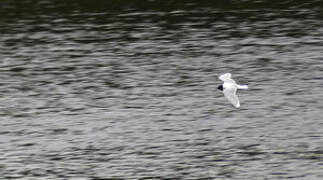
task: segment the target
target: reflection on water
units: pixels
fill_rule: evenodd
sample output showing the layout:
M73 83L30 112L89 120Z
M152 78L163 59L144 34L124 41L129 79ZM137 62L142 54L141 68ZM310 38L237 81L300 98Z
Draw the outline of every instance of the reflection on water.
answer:
M260 1L252 3L247 1L230 4L219 1L208 1L179 3L154 1L150 2L126 1L120 4L113 0L109 6L102 1L95 5L82 1L61 2L41 1L24 1L14 2L6 0L1 2L0 34L0 78L1 147L0 172L2 179L42 179L46 178L81 179L150 179L256 179L260 177L272 179L319 179L323 177L322 115L323 59L322 47L323 31L320 8L314 0L312 4L289 4L285 1L265 7L267 3ZM216 76L229 71L240 84L249 84L250 90L240 94L241 106L239 110L234 109L216 88L220 82ZM279 5L292 7L281 10Z

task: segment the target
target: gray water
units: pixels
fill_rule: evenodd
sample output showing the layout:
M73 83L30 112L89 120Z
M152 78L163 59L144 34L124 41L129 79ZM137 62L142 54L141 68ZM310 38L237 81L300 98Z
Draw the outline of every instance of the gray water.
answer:
M323 23L320 11L309 8L295 8L287 10L267 9L222 9L211 7L162 10L140 10L133 9L118 11L57 11L62 7L49 1L40 1L49 7L48 12L37 7L28 11L18 5L6 4L1 11L0 50L0 154L0 179L63 179L92 180L115 179L323 179ZM222 83L217 76L230 71L237 83L249 85L249 90L238 92L242 107L236 110L216 88Z

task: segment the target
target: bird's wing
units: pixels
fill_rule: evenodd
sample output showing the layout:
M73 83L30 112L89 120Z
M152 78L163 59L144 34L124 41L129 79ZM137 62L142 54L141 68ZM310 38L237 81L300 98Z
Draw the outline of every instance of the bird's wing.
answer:
M248 85L237 85L237 88L240 89L244 89L244 90L248 89Z
M219 76L220 81L221 80L224 81L228 79L231 79L231 74L230 73L226 73Z
M236 92L237 88L233 86L231 86L226 88L225 88L223 92L225 96L231 104L237 108L240 107L240 103L238 98L236 94Z
M231 74L230 73L226 73L224 74L219 76L219 79L223 81L224 82L228 82L236 84L234 80L232 79L231 78Z

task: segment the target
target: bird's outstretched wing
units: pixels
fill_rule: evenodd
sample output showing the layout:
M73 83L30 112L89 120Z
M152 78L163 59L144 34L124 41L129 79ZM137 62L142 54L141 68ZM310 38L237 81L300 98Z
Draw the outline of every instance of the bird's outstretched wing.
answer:
M237 88L233 86L225 88L223 92L225 96L231 104L237 108L241 107L240 106L240 103L238 98L236 94Z
M219 76L219 79L223 81L224 82L228 82L236 84L234 80L232 79L231 78L231 73L226 73L224 74Z

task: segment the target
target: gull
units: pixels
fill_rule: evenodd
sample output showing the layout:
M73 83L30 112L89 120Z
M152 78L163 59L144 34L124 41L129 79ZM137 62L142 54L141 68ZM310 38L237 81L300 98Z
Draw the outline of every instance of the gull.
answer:
M238 85L232 78L231 80L231 75L230 73L226 73L224 74L219 76L219 79L223 81L223 84L217 87L219 88L216 88L222 91L224 95L228 100L234 107L238 108L240 107L240 103L238 98L236 94L237 89L248 89L248 86L246 85Z

